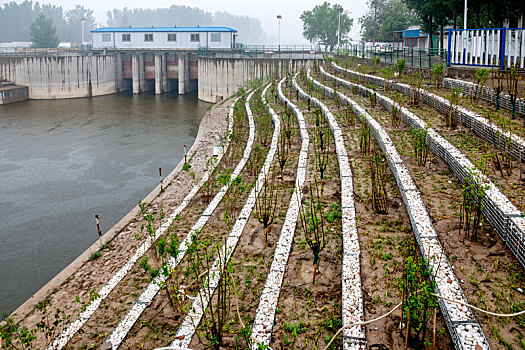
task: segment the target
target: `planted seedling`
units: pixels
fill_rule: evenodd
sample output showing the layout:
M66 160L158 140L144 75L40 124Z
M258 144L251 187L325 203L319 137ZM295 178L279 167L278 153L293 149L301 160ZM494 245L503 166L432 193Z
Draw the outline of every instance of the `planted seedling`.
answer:
M316 169L319 173L320 182L321 190L321 194L323 193L324 177L328 164L329 160L329 153L330 133L327 128L319 127L314 130L313 136L314 138L314 160Z
M459 98L461 91L457 88L452 88L452 89L448 96L449 106L449 110L447 114L446 115L445 120L446 126L450 128L451 129L455 129L457 126L457 120L455 116L455 114L459 113L457 109L458 104L459 102Z
M432 68L432 73L435 81L435 85L438 90L442 85L443 83L444 70L444 66L442 62L435 64Z
M256 217L263 226L264 232L264 248L267 248L267 236L270 230L270 226L274 221L277 203L277 199L279 195L279 191L275 182L275 173L272 168L269 173L264 177L261 191L256 198L255 208L256 210Z
M352 105L348 104L350 105L347 105L344 111L347 121L348 125L350 126L354 126L356 121L357 117L353 109Z
M411 104L415 106L419 105L419 104L421 100L421 90L423 82L423 78L422 73L418 71L417 73L412 74L410 79L412 87L411 102Z
M228 332L228 327L231 311L232 278L233 268L232 264L227 263L228 252L221 248L226 246L226 240L224 240L223 245L217 244L213 250L217 253L219 264L218 268L213 269L213 255L209 254L201 254L202 258L198 258L199 263L195 265L197 267L196 274L198 282L202 289L198 296L203 304L205 300L209 300L207 312L203 314L202 326L204 329L205 338L209 346L216 350L222 349L223 343L223 335ZM218 284L214 294L213 289L209 281L218 275Z
M364 123L361 124L360 133L360 149L362 153L366 155L370 153L371 147L371 137L370 128Z
M157 221L163 220L165 216L164 211L164 207L161 205L160 209L157 215L153 209L148 209L148 204L139 200L139 206L141 213L143 217L143 221L140 226L141 234L144 234L144 230L146 234L145 239L154 239L156 234L155 223ZM140 239L140 236L136 236L136 238Z
M406 65L406 62L404 58L400 58L399 60L398 58L396 65L397 71L400 77L402 75Z
M313 184L309 185L307 189L310 195L301 203L300 216L300 223L307 242L312 251L314 268L313 272L312 283L315 283L316 276L320 261L320 255L326 244L324 217L324 208L319 191L319 185L316 180Z
M511 117L514 118L516 109L516 104L519 97L518 84L519 80L521 80L519 73L518 67L514 66L507 70L506 74L507 80L507 92L510 97L511 107Z
M367 87L372 90L372 92L368 91L368 95L371 107L374 108L377 104L377 94L375 90L375 86L373 85Z
M381 70L381 74L384 79L384 89L387 90L389 86L389 81L393 79L394 75L394 71L391 66L389 66Z
M285 114L285 116L284 135L288 142L288 148L291 149L291 140L294 133L293 134L294 128L294 118L291 111L287 110Z
M400 94L396 94L394 98L394 103L391 108L391 123L393 128L397 128L401 125L402 119L402 109L404 105L405 101L404 95Z
M462 196L463 200L460 212L460 235L463 230L462 240L465 241L465 239L476 240L478 239L478 231L482 221L482 212L484 208L483 200L486 196L486 192L490 187L483 182L483 178L477 173L469 169L469 173L465 179L462 190Z
M428 134L428 129L420 129L412 127L411 132L411 139L414 150L414 155L416 159L419 166L425 166L428 157L429 151L429 147L426 141Z
M502 93L504 88L503 84L504 78L504 72L498 69L493 69L492 72L491 79L492 83L492 87L494 91L495 99L495 111L497 112L499 109L499 105L501 93Z
M473 90L471 93L471 102L477 101L481 96L482 96L484 87L489 78L490 70L487 68L482 68L477 70L476 71L475 81L477 85L474 92Z
M289 149L287 145L286 139L285 137L285 133L284 129L281 133L277 146L277 153L278 161L280 168L280 173L281 181L283 181L284 180L283 175L283 171L288 159Z
M372 206L375 212L379 214L387 214L388 207L387 206L388 199L386 186L388 182L387 162L383 153L380 153L374 150L368 159L372 192Z
M426 335L430 319L438 305L437 299L433 296L435 284L433 281L431 271L429 270L427 261L419 257L411 257L406 258L404 271L402 277L397 280L402 293L402 318L405 322L406 327L405 350L408 344L412 344L416 348L423 348L425 343L427 342Z

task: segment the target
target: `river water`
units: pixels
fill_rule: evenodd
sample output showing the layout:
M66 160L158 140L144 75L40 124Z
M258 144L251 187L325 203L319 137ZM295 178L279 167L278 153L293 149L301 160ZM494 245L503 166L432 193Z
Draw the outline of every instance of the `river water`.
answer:
M197 134L199 124L210 104L198 101L196 94L181 96L170 94L156 96L152 94L135 95L124 93L93 98L49 101L29 101L0 106L0 315L14 310L98 239L94 214L101 215L101 226L103 233L113 226L157 185L159 180L158 167L162 168L165 177L183 157L183 145L191 147Z

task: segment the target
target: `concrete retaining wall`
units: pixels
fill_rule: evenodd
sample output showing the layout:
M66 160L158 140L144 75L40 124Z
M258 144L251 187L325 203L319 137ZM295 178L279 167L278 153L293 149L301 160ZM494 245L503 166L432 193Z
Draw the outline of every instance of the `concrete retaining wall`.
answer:
M309 68L314 61L307 59L279 59L225 58L219 58L199 57L198 70L198 96L201 100L214 103L234 93L248 81L257 78L261 78L273 74L277 76L283 76L288 73L297 71L302 68Z
M29 97L29 89L25 86L13 86L0 89L0 105L12 103L27 100Z
M50 56L48 57L0 57L0 76L19 85L27 86L29 91L29 99L54 99L88 97L116 93L123 84L118 82L117 65L118 60L117 56Z

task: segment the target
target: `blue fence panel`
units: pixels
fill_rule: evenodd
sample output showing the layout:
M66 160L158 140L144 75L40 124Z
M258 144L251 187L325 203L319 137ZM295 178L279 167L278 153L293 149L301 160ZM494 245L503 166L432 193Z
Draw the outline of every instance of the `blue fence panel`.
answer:
M448 38L448 45L447 66L458 65L488 67L499 67L503 69L506 67L515 66L521 69L525 68L525 28L503 28L467 29L449 29Z

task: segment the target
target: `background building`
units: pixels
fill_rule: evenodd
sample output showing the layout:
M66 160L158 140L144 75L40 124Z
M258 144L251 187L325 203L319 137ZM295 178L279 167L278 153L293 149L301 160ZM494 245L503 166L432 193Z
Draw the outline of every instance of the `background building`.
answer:
M201 48L220 49L230 49L235 47L237 31L231 28L225 27L118 27L116 28L101 28L90 31L93 33L93 49L197 49Z

